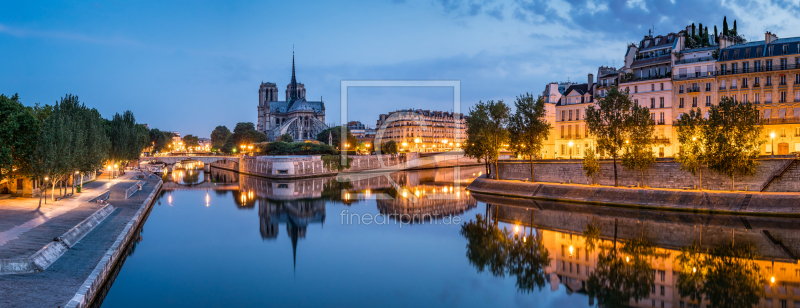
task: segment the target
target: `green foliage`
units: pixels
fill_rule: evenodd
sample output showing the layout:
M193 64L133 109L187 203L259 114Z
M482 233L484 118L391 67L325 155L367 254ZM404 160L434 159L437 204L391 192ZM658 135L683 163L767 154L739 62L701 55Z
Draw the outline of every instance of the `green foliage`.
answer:
M332 140L332 146L341 150L345 150L345 145L349 145L351 147L355 147L358 142L356 137L352 135L348 128L340 126L335 126L322 131L316 137L317 141L325 144L329 144L329 135ZM341 138L342 128L346 133L347 137L345 143L342 142Z
M759 273L760 267L756 261L758 254L754 245L748 244L738 246L728 245L717 246L704 254L699 245L695 244L681 249L681 254L677 257L679 274L677 282L677 288L681 297L688 297L695 301L705 297L713 307L751 307L757 304L764 293L761 278Z
M233 152L238 149L240 145L247 145L267 141L267 137L264 133L256 131L255 126L252 122L240 122L235 126L233 133L227 139L222 148L223 151L227 153Z
M282 135L281 135L278 140L278 141L292 143L290 142L294 142L294 141L291 135L287 133Z
M330 169L336 169L337 171L341 171L344 169L349 169L352 161L352 157L348 156L346 158L346 164L344 165L341 164L341 155L322 155L321 158L323 161L323 167Z
M723 31L722 33L724 36L728 36L729 34L729 29L727 21L727 16L724 16L723 23Z
M699 108L696 110L692 109L689 113L684 113L679 120L675 121L675 127L679 144L681 144L682 150L676 155L675 160L681 164L680 169L691 173L696 176L701 172L701 168L707 159L705 142L708 140L704 133L704 129L706 125L706 121L702 116L701 110ZM702 189L702 179L700 182Z
M184 144L187 148L190 147L195 147L199 146L199 137L188 134L182 138L182 140Z
M280 141L277 141L268 143L263 147L261 152L267 155L301 155L324 154L333 155L338 153L334 148L324 144L307 143L301 142L292 142L292 143Z
M600 169L599 162L596 154L593 148L589 147L584 154L584 160L582 166L582 170L584 170L587 177L591 179L594 183L593 176L599 173Z
M466 122L467 126L467 138L464 148L466 156L480 160L482 159L487 162L494 162L496 170L500 151L509 140L509 134L507 128L510 116L510 111L507 105L500 101L495 102L490 100L485 103L480 101L474 108L470 108L469 116ZM497 173L494 178L499 179Z
M527 234L513 234L505 229L501 230L486 220L482 215L478 214L475 219L462 225L461 233L468 241L466 254L469 261L476 269L480 273L488 271L495 277L516 276L516 288L523 293L539 291L546 285L546 278L544 269L550 262L549 252L544 245L541 237L537 237Z
M149 136L151 144L153 148L153 152L161 152L167 149L172 140L172 132L162 131L156 128L154 128L149 131Z
M398 147L397 143L393 140L388 141L388 142L380 144L380 150L382 154L389 155L393 155L398 154Z
M611 87L607 93L606 97L599 99L596 106L591 105L587 108L586 115L586 123L591 133L596 139L598 150L608 153L614 159L614 168L615 186L618 185L617 177L616 162L620 151L623 147L629 131L631 112L634 104L629 97L627 91L623 92L617 87Z
M14 177L14 169L21 173L28 173L35 162L33 157L36 149L36 141L40 128L40 122L35 118L34 114L29 108L25 108L19 101L19 97L16 94L11 97L4 95L0 95L0 180L8 178Z
M760 140L759 135L763 128L759 121L759 110L751 103L739 103L729 97L724 97L719 105L710 107L707 124L703 129L703 135L705 140L708 169L726 175L732 179L731 189L735 189L735 176L745 176L755 174L759 162L756 161L760 153L760 146L766 141Z
M40 105L40 103L36 103L34 107L31 108L31 110L36 119L39 121L40 125L44 122L45 119L52 115L54 107L50 105Z
M519 95L515 101L516 113L509 118L508 130L510 138L510 149L517 155L528 156L530 160L531 176L531 181L535 181L533 169L533 158L540 154L543 146L543 142L547 140L552 125L545 120L545 106L544 98L540 95L536 100L531 94Z
M217 126L212 132L210 137L211 141L212 148L217 149L222 149L228 139L233 133L225 126Z
M655 155L653 151L655 126L651 118L650 113L648 108L639 106L638 104L633 104L627 122L628 138L624 146L624 152L622 156L622 166L630 170L640 170L641 174L641 183L644 187L644 169L648 168L651 164L655 162Z
M112 162L123 164L129 161L136 160L140 156L143 149L150 145L149 131L142 125L136 123L134 115L131 111L126 111L121 115L117 113L113 117L111 121L107 123L107 133L110 143L110 149L108 157Z

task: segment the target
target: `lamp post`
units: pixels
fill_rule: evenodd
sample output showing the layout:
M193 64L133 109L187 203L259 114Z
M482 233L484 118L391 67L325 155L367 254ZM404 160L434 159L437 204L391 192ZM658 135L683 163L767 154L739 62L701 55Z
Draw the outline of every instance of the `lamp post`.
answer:
M573 141L569 141L568 144L569 148L569 152L570 160L572 159L572 150L573 150L572 148L574 144Z
M45 203L46 205L47 198L46 193L48 184L47 186L47 184L49 180L49 177L45 177L44 180L45 180L44 195Z
M770 135L772 142L771 155L774 156L775 154L774 141L775 137L775 133L773 131Z

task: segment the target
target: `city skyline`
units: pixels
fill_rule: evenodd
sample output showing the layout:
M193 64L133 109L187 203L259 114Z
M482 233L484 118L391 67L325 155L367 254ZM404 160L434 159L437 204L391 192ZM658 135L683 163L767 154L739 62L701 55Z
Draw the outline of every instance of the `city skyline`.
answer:
M257 121L258 83L275 82L281 91L290 77L292 44L296 51L298 81L307 85L309 98L321 97L328 105L327 122L339 122L339 81L356 79L427 80L461 80L462 113L480 100L503 100L510 103L515 96L528 92L537 95L550 81L583 80L600 65L621 67L626 43L640 40L654 26L656 35L677 32L693 22L720 26L724 16L737 21L741 34L758 41L766 28L784 37L796 36L798 3L775 4L762 2L708 3L633 1L617 3L588 2L520 3L498 1L461 3L417 1L388 1L375 3L305 3L296 10L289 4L256 4L250 3L182 5L154 3L143 5L5 3L0 24L0 44L17 48L3 48L3 70L20 74L5 74L0 81L0 93L19 94L24 105L51 104L66 94L78 95L85 104L98 109L106 119L128 108L137 115L137 121L156 128L207 137L215 126ZM409 108L450 111L452 96L448 89L410 89L351 89L349 118L373 127L380 113ZM276 25L295 24L293 32ZM214 120L199 120L213 110Z

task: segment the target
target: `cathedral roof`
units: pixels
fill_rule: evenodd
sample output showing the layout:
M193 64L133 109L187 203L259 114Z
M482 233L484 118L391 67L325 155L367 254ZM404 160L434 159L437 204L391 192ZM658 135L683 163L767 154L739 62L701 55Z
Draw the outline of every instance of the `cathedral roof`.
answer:
M295 101L290 106L289 102L283 101L279 101L269 102L270 108L271 113L287 113L297 111L312 111L318 113L324 110L324 103L320 101L307 101L304 99L300 99Z

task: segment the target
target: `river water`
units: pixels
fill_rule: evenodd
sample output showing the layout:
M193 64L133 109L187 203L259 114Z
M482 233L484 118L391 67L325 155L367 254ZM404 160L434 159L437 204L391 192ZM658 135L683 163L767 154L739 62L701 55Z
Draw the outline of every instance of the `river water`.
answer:
M107 307L251 307L274 306L305 307L334 306L508 307L517 306L554 307L632 306L649 307L748 307L800 307L800 269L796 257L800 251L800 222L792 219L705 215L624 209L472 195L464 189L472 179L482 174L482 166L291 180L270 180L212 168L209 174L188 165L165 176L164 188L118 274L106 287L108 292L101 304Z

